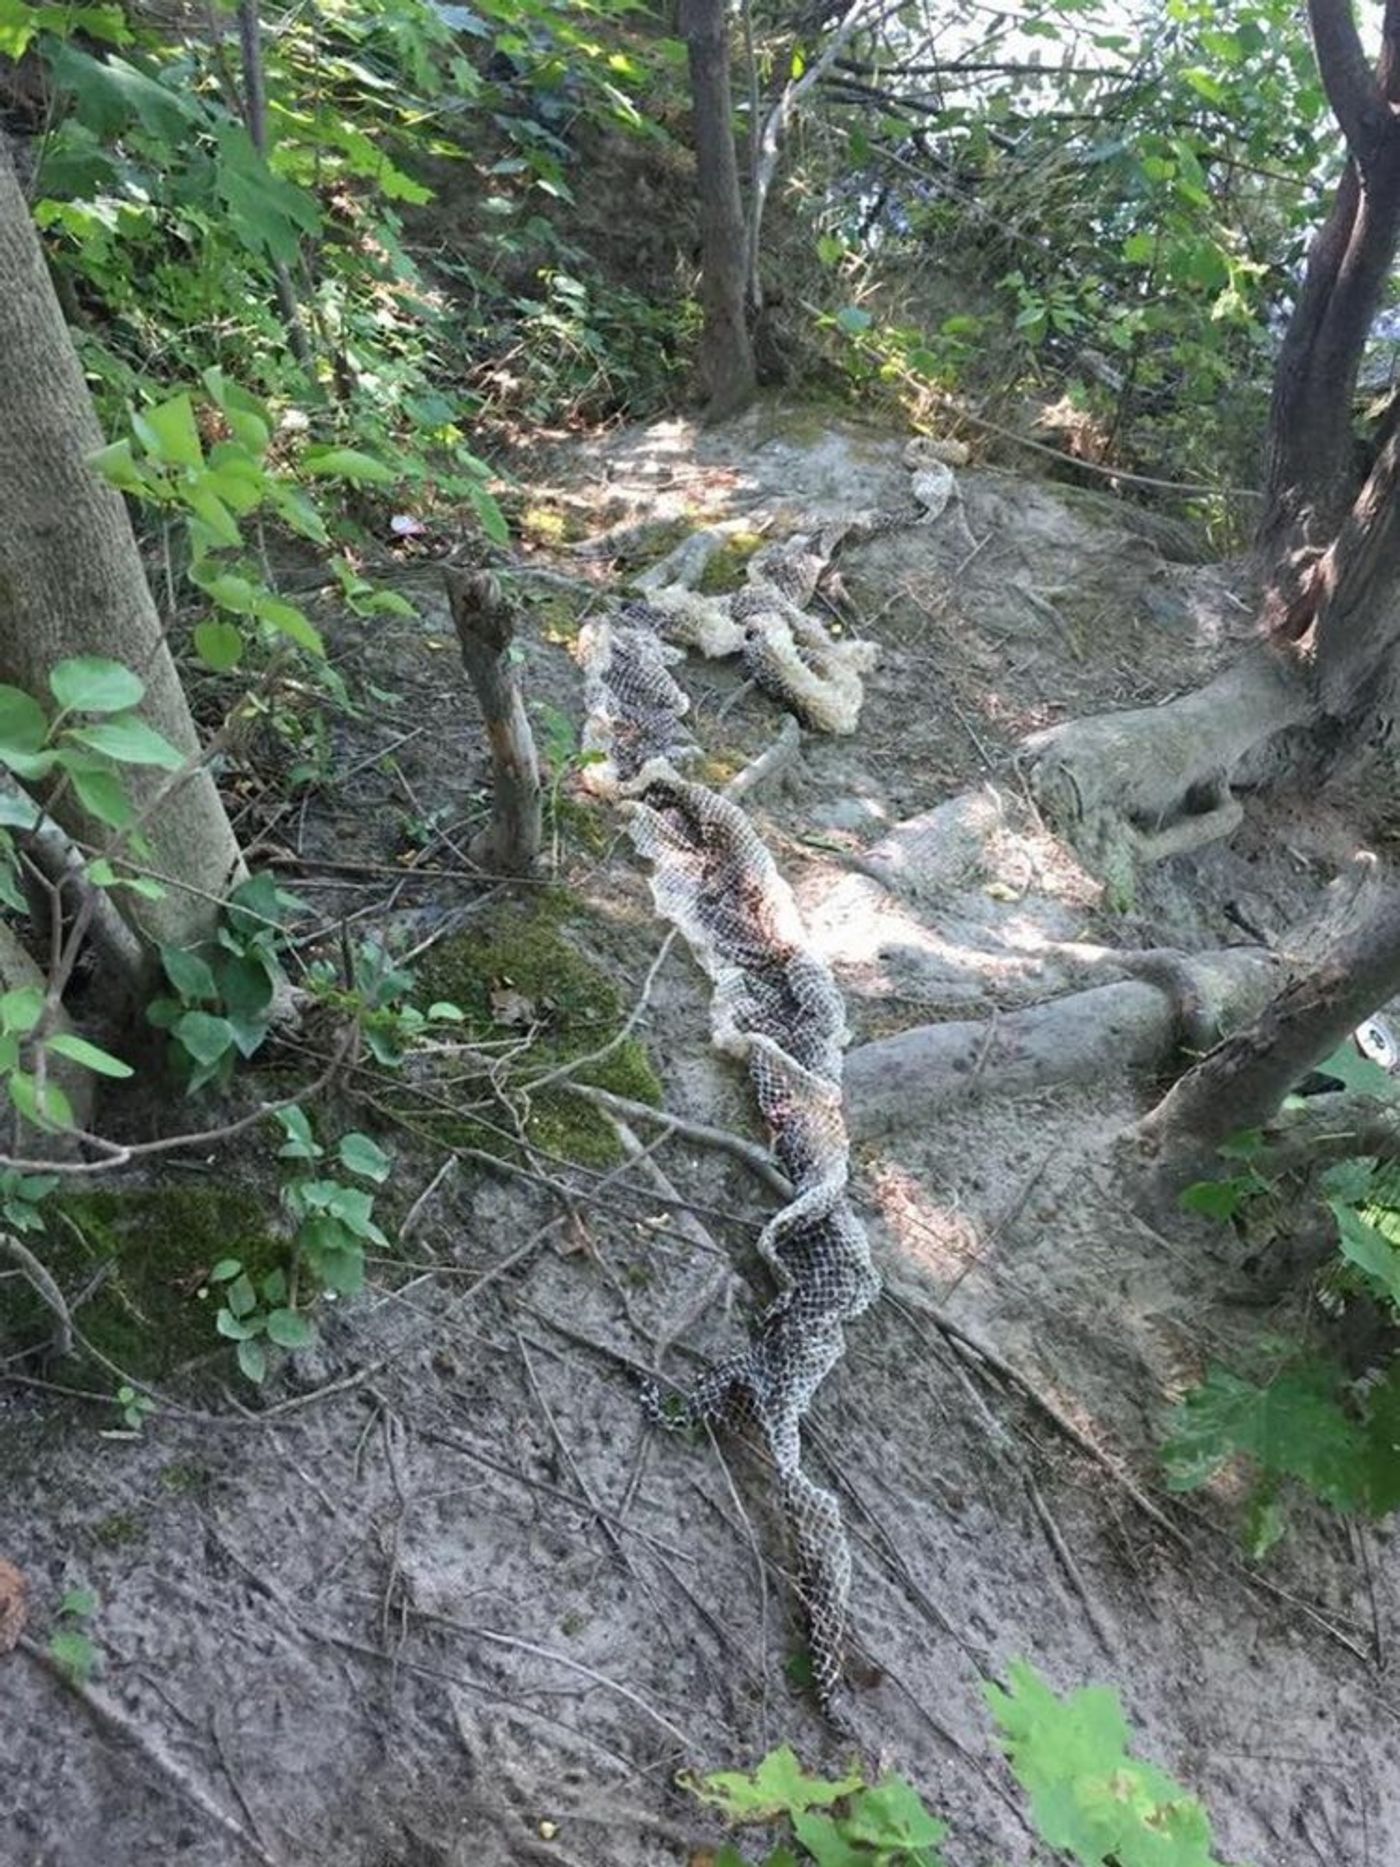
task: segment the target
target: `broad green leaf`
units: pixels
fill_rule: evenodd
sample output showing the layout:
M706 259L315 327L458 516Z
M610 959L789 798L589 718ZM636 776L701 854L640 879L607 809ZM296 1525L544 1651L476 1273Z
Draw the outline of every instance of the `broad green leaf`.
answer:
M829 1807L863 1785L859 1770L832 1781L805 1774L791 1748L785 1745L767 1754L752 1775L734 1772L717 1772L701 1778L683 1779L695 1795L718 1806L728 1819L736 1821L770 1821L812 1808Z
M42 987L36 985L12 989L0 995L0 1028L7 1033L25 1035L36 1027L43 1013L45 994Z
M210 548L220 547L238 549L244 544L242 534L230 511L212 487L205 483L189 487L185 496L187 505L205 535L204 540Z
M270 1311L267 1321L267 1335L275 1344L286 1349L293 1350L310 1346L316 1339L316 1331L313 1325L306 1317L288 1308L283 1307Z
M201 1065L213 1065L234 1045L234 1034L227 1020L199 1010L185 1012L172 1026L173 1033L186 1051Z
M23 793L6 789L0 789L0 828L9 828L25 830L32 829L40 820L42 814L37 804Z
M346 447L309 447L302 455L299 464L301 471L311 477L339 477L355 483L382 485L392 484L397 476L381 460L360 451Z
M359 1132L352 1132L342 1137L338 1150L341 1163L349 1171L378 1184L386 1180L392 1169L392 1159L368 1136Z
M1170 1489L1186 1491L1200 1487L1230 1458L1242 1454L1252 1459L1265 1476L1293 1477L1335 1508L1354 1508L1364 1492L1364 1437L1361 1427L1342 1409L1338 1397L1343 1384L1340 1370L1328 1362L1312 1359L1286 1370L1263 1387L1217 1368L1175 1408L1162 1456Z
M142 766L152 766L173 771L185 766L185 756L161 734L136 715L127 714L88 726L71 729L66 736L121 763Z
M238 667L244 652L243 637L235 625L222 621L208 620L194 626L193 635L195 650L205 665L216 672L230 672Z
M85 1039L75 1034L60 1032L46 1039L45 1048L81 1065L97 1074L111 1078L122 1079L134 1076L134 1070L129 1065Z
M260 594L255 602L255 614L263 621L315 656L324 658L324 643L320 635L301 610L279 598Z
M1341 1255L1361 1271L1378 1293L1392 1304L1400 1304L1400 1251L1384 1233L1364 1220L1349 1206L1336 1199L1327 1202L1337 1222Z
M243 1267L241 1260L231 1258L220 1260L209 1272L209 1282L214 1283L230 1281L242 1271Z
M145 693L145 684L133 671L118 661L93 656L70 658L56 663L49 673L49 686L59 705L65 709L101 714L121 712L139 705Z
M262 1345L258 1340L248 1339L239 1342L237 1346L237 1358L240 1369L249 1380L255 1384L261 1384L266 1375L266 1356Z
M275 1111L276 1118L289 1139L279 1151L279 1156L283 1158L313 1160L321 1157L325 1151L315 1142L309 1119L304 1109L294 1106Z
M872 314L863 308L855 306L848 306L841 309L836 315L836 325L848 335L858 335L870 329L873 322Z
M12 1102L21 1115L36 1126L49 1131L72 1130L76 1125L74 1113L66 1093L50 1080L46 1080L41 1093L37 1080L29 1074L16 1071L7 1078L7 1088Z
M1397 1082L1381 1067L1362 1055L1351 1040L1347 1040L1316 1068L1318 1073L1337 1080L1348 1091L1392 1097L1397 1093Z
M229 1309L220 1309L216 1315L215 1326L217 1333L229 1340L240 1342L251 1339L257 1332L253 1327L239 1318Z
M0 686L0 760L10 763L7 753L36 755L44 745L48 731L48 720L43 710L31 696L16 687Z
M164 946L161 950L162 965L170 982L183 999L189 1001L212 1000L217 999L218 991L213 973L207 962L197 954L186 949Z
M75 763L68 767L70 779L80 802L87 811L101 822L115 829L124 829L130 824L136 813L119 776L109 771L89 768L85 763ZM118 880L108 864L101 865L105 880L98 873L98 865L92 864L89 871L89 878L99 885L112 885Z
M148 452L163 464L198 470L203 466L203 450L189 394L181 393L162 403L133 412L133 426Z

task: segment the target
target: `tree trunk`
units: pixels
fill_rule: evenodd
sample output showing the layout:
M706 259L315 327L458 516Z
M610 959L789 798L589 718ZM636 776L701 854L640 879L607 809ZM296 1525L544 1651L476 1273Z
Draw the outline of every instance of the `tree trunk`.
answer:
M1280 991L1249 1026L1220 1043L1180 1079L1138 1127L1139 1138L1155 1155L1190 1159L1240 1131L1261 1127L1274 1116L1286 1095L1366 1019L1400 990L1400 890L1389 890L1360 927L1333 944L1324 957Z
M1400 124L1390 107L1400 100L1400 3L1386 0L1380 57L1374 74L1366 61L1352 15L1351 0L1310 0L1309 10L1319 72L1347 144L1348 160L1328 217L1314 240L1277 364L1266 455L1265 498L1259 540L1271 557L1285 559L1300 547L1326 545L1349 508L1356 483L1353 403L1365 344L1381 302L1400 236Z
M721 419L747 406L756 392L756 373L745 304L745 227L732 125L729 40L725 0L681 0L680 30L687 43L692 93L702 259L701 295L703 312L699 367L708 420Z
M0 147L0 477L5 506L0 531L0 680L23 689L51 708L48 672L62 658L87 654L118 659L146 683L140 714L193 762L177 776L143 767L123 767L126 789L138 812L151 811L141 826L149 852L142 865L166 883L164 898L148 902L126 889L115 894L122 913L149 941L193 945L213 934L219 903L242 871L238 847L211 776L197 761L199 742L158 618L122 499L87 463L104 442L28 211L7 153ZM66 787L56 795L52 814L79 844L106 846L113 833L82 811Z
M258 156L266 160L269 147L265 76L258 0L239 0L238 19L244 86L244 114L250 140ZM273 265L277 301L291 351L299 366L309 375L313 373L314 364L301 320L290 272L284 261L276 260Z
M493 762L492 818L489 827L474 839L469 854L487 870L526 875L535 869L541 842L541 794L535 746L514 663L515 614L496 580L485 572L467 572L448 566L443 575L464 664L486 724Z

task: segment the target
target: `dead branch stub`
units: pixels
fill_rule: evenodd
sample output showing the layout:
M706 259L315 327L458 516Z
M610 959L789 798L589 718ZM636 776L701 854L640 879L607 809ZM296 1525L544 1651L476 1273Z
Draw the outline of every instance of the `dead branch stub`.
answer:
M446 567L444 579L463 662L485 721L494 765L491 824L474 838L469 850L473 859L491 871L524 874L535 869L541 842L541 791L536 751L512 653L516 632L516 612L492 574Z

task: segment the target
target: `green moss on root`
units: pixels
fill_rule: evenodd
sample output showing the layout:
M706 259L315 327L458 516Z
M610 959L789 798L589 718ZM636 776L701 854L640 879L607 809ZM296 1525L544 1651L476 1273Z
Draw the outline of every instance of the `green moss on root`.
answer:
M511 1028L496 1021L501 994L513 993L521 1000L519 1032L537 1024L537 1033L514 1080L518 1084L600 1050L619 1034L626 1015L617 987L599 967L582 955L563 930L573 905L553 890L541 894L489 923L444 942L425 957L417 978L416 999L421 1006L445 1000L463 1011L467 1039L498 1042ZM525 1134L541 1149L587 1165L615 1163L620 1151L612 1125L603 1114L565 1089L553 1087L530 1097ZM601 1059L580 1066L575 1081L658 1106L662 1088L642 1043L629 1036ZM446 1145L475 1148L508 1159L518 1151L498 1131L468 1118L415 1115L415 1121Z
M62 1194L52 1204L47 1236L29 1242L70 1302L91 1288L74 1319L91 1344L122 1370L157 1381L185 1362L219 1345L213 1326L214 1305L199 1296L209 1269L222 1257L237 1256L255 1273L284 1260L287 1244L272 1233L264 1203L252 1194L224 1187L184 1186ZM0 1281L0 1343L21 1348L42 1345L52 1337L52 1316L21 1278Z

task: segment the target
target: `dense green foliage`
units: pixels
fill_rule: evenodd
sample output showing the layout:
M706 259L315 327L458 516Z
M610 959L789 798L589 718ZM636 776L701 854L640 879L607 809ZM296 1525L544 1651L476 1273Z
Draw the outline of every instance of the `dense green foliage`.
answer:
M1044 1842L1086 1867L1221 1867L1212 1854L1211 1822L1202 1805L1162 1770L1130 1755L1130 1734L1115 1691L1093 1686L1059 1697L1028 1662L1011 1664L1006 1689L989 1683L985 1694L1012 1772L1029 1798L1031 1819ZM686 1782L693 1792L735 1824L786 1825L798 1851L781 1842L765 1858L765 1867L795 1867L802 1860L824 1867L943 1867L947 1824L930 1814L912 1785L896 1775L869 1784L859 1767L834 1780L807 1775L789 1747L769 1752L753 1773L719 1772ZM716 1867L743 1867L738 1849L725 1847L716 1858Z

